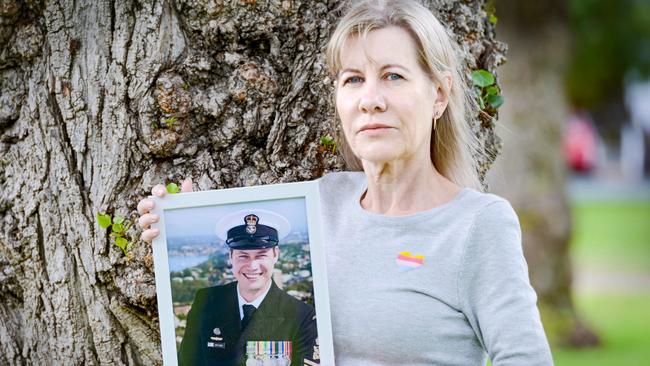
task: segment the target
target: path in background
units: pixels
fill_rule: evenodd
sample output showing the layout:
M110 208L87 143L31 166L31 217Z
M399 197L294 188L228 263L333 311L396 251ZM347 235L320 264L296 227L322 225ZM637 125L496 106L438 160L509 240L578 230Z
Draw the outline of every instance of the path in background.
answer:
M566 187L573 207L574 219L574 236L574 245L572 249L574 268L574 288L577 293L650 293L650 180L628 182L618 179L603 180L586 177L574 177ZM612 212L595 212L591 210L606 210ZM620 243L609 243L615 240L625 241ZM583 232L597 230L600 232Z

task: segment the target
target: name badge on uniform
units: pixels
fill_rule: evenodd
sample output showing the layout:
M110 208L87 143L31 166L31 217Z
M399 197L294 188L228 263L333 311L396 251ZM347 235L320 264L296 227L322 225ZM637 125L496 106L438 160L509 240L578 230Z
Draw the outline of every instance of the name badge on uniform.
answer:
M211 341L207 342L207 347L210 348L217 348L224 349L225 347L225 342L223 341L223 337L220 336L222 331L218 327L213 329L214 336L211 336L210 339Z
M210 348L214 348L225 349L225 342L207 342L207 347Z

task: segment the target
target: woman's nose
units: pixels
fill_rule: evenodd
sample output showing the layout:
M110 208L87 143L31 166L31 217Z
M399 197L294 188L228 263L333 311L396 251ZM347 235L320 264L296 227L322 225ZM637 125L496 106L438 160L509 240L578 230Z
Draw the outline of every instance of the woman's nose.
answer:
M371 113L382 112L386 110L386 103L381 90L378 85L374 83L369 82L364 85L365 90L359 101L358 108L360 112L367 113Z

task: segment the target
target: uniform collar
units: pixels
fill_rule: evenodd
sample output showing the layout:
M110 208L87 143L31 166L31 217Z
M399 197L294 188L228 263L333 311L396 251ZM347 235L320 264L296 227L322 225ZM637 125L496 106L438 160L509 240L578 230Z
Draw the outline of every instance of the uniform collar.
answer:
M239 285L236 286L238 299L238 306L239 310L240 320L243 319L244 314L243 311L243 305L249 304L255 306L253 307L258 308L267 295L273 283L272 279L269 284L263 294L259 296L251 302L247 302L242 296L239 290Z

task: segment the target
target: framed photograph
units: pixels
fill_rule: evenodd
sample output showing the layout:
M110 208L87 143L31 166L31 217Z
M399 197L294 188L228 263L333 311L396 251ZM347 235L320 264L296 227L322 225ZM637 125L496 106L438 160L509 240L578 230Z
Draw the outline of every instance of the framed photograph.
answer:
M318 187L316 181L165 195L164 199L152 197L155 201L154 213L160 216L159 222L151 226L160 230L160 235L153 241L153 250L163 358L164 365L295 365L334 364L327 279L321 225Z

